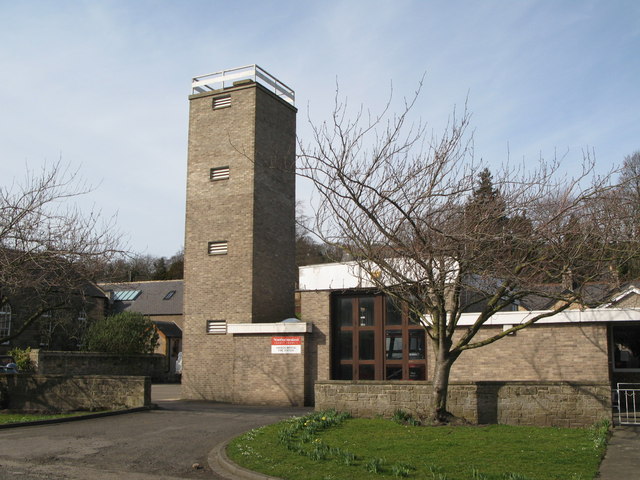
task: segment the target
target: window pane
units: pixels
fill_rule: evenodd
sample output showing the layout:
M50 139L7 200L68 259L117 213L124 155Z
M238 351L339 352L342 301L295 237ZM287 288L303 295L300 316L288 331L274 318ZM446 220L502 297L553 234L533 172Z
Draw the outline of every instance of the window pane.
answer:
M360 365L359 368L359 379L362 380L375 380L375 369L374 365Z
M374 326L374 298L360 298L359 303L359 326Z
M0 309L0 336L9 336L11 332L11 308L9 304L4 304Z
M402 336L402 330L386 330L385 347L385 355L387 359L403 359Z
M349 298L338 298L336 302L336 313L339 326L352 326L353 310L353 299Z
M387 366L386 369L386 380L402 380L402 367L400 366Z
M374 360L375 350L375 332L372 330L359 331L359 360Z
M353 357L353 336L352 331L340 331L339 336L339 360L351 360Z
M409 380L424 380L426 379L425 374L425 366L423 365L409 365Z
M339 368L338 374L338 378L336 379L343 380L352 380L353 378L353 370L352 365L340 365Z
M396 301L389 297L386 297L386 325L401 325L402 321L402 314L401 310L397 304Z
M409 359L425 359L425 334L424 330L409 330Z

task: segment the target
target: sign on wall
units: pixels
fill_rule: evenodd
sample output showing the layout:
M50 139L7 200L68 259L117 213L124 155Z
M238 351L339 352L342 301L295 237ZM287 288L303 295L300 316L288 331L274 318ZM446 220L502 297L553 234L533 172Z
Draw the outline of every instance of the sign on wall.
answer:
M277 337L272 337L271 342L271 354L301 354L301 344L302 344L300 336L279 336Z

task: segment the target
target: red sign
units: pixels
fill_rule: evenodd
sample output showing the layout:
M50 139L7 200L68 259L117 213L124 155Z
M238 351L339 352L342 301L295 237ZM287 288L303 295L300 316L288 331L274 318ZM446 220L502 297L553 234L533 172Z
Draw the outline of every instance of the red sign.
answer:
M300 354L301 352L302 338L298 336L281 336L279 337L272 337L271 342L271 354Z

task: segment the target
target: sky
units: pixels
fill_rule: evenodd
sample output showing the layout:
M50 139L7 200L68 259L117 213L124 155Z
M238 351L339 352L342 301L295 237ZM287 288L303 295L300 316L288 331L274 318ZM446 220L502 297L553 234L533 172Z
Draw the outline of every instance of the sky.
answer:
M497 167L507 161L529 164L557 155L563 157L566 169L579 168L585 151L594 151L598 169L606 170L640 148L640 1L519 0L267 1L141 1L131 0L77 1L0 1L0 185L6 187L23 178L26 172L60 160L74 169L95 188L80 200L82 207L97 210L106 218L114 217L132 252L169 257L183 247L187 150L188 102L192 77L255 63L295 90L300 140L309 139L308 119L318 122L328 117L336 91L352 105L380 110L392 89L395 100L412 95L424 74L424 83L415 111L434 133L443 127L454 108L461 108L466 100L472 119L476 156ZM308 186L300 182L297 194L302 203L309 200Z

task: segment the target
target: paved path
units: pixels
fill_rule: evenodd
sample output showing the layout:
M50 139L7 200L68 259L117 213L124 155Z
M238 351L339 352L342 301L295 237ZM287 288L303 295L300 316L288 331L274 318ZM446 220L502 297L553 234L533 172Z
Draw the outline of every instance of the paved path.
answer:
M153 385L152 400L160 406L159 410L148 411L75 422L0 430L0 480L87 480L134 480L225 479L209 469L207 458L213 447L244 431L288 417L307 413L309 409L240 406L208 402L180 401L180 385ZM640 427L615 427L605 458L601 464L599 480L640 480ZM194 468L195 463L203 468Z
M0 430L0 480L81 480L130 480L223 479L209 469L207 457L214 446L244 431L288 417L307 413L309 409L240 406L208 402L171 400L179 397L179 391L172 385L153 385L152 398L162 409L66 423ZM202 468L193 468L195 463Z
M631 480L640 479L640 426L618 426L613 429L613 434L610 440L605 457L600 467L600 475L597 480Z

